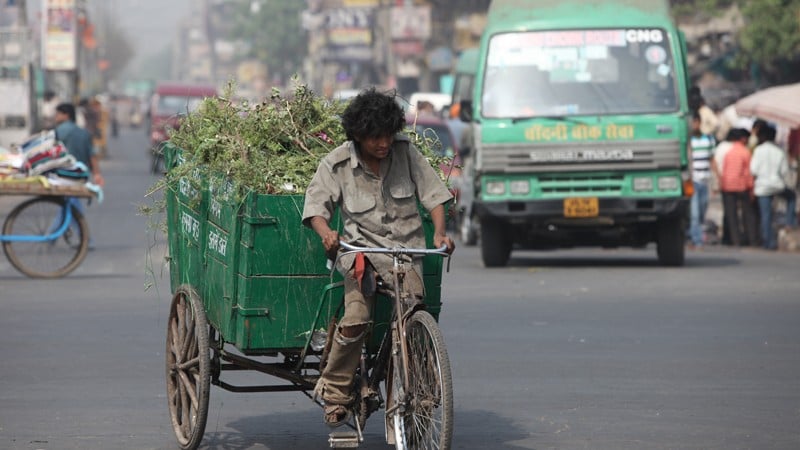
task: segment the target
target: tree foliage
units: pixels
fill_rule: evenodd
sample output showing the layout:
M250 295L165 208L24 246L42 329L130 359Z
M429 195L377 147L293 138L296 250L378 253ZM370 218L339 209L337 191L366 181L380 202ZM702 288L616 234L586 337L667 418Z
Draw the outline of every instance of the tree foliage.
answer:
M745 25L734 35L738 50L735 60L737 68L750 70L761 74L768 83L779 83L800 81L800 12L800 0L672 0L673 13L677 16L699 15L709 17L720 14L734 4L740 9Z
M741 8L746 21L745 27L741 32L738 38L741 50L741 64L757 63L766 78L776 82L795 81L800 80L800 76L796 71L800 54L800 0L751 0L742 3Z
M299 72L303 59L307 53L307 43L305 33L300 22L300 14L306 7L306 3L301 1L245 0L237 3L232 30L232 38L242 40L250 45L245 56L257 59L266 63L268 70L271 74L279 74L285 80L289 78L295 73Z

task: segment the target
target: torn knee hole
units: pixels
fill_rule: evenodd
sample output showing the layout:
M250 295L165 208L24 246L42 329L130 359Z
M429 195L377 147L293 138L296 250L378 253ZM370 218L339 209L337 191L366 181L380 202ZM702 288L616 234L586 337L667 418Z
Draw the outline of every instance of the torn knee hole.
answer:
M341 325L338 327L338 331L336 335L336 339L340 344L345 345L359 341L363 337L366 332L367 326L366 322L361 324L347 325Z

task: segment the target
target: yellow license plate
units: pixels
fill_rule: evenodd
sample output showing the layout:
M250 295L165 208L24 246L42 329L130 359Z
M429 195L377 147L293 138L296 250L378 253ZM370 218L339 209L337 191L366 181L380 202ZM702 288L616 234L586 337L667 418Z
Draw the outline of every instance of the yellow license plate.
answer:
M570 218L574 218L595 217L599 215L599 202L597 197L581 197L577 198L565 198L563 204L564 216Z

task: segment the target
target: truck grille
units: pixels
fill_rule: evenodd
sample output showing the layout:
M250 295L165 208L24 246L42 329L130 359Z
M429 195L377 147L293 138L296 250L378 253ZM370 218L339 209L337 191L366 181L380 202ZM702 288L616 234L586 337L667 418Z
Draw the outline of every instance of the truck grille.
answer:
M495 144L483 145L480 155L479 170L490 173L525 173L636 170L650 170L676 168L680 168L680 142L676 140L647 140L641 141L575 142L556 144Z
M605 196L616 195L621 195L624 182L624 175L592 176L538 176L539 186L544 198L551 197L601 195Z

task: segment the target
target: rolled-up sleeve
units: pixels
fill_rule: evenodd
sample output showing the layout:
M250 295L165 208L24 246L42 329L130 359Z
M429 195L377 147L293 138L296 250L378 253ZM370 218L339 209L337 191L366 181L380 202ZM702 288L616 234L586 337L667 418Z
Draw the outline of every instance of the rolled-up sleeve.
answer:
M336 205L341 197L341 192L338 183L334 180L330 165L323 161L319 166L306 191L302 219L303 225L310 227L310 218L317 216L323 217L326 221L330 222L332 216Z
M408 151L410 168L417 190L416 194L425 209L429 211L453 198L451 193L428 161L415 146L409 144Z

